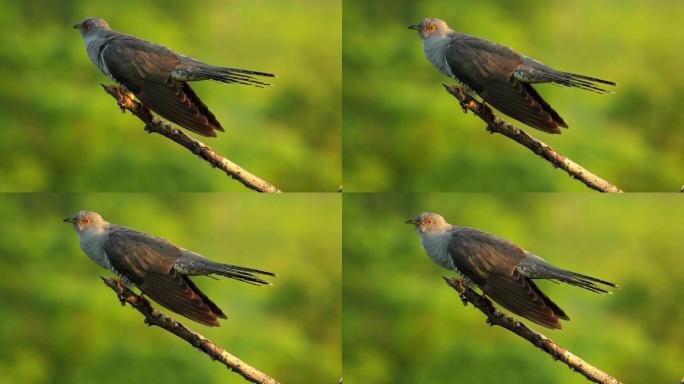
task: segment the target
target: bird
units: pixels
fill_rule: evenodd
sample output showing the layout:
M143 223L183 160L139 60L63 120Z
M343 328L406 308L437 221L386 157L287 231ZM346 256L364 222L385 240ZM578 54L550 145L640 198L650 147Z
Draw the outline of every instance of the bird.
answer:
M88 17L73 26L82 35L89 58L103 73L132 93L141 101L142 105L168 120L199 135L210 137L217 137L216 131L225 131L215 116L201 100L189 85L190 81L212 80L220 82L264 87L270 85L255 77L275 77L274 74L249 70L214 66L177 53L166 47L125 34L111 29L105 20L95 17Z
M540 257L521 248L510 241L476 229L451 225L441 215L431 212L423 212L415 218L405 222L414 225L421 239L423 248L432 261L442 267L459 273L464 279L464 283L472 289L480 288L484 294L506 309L535 323L551 329L562 329L560 320L570 320L567 314L534 284L534 279L546 279L576 286L597 293L612 293L608 290L619 287L615 284L610 282L556 267Z
M206 326L220 326L218 318L227 319L223 311L196 286L190 277L201 275L209 276L218 275L255 285L271 285L260 276L277 276L273 273L261 270L214 262L193 251L178 247L167 240L126 227L107 222L100 214L90 211L80 211L73 216L62 220L71 224L78 235L81 249L94 262L120 277L127 286L137 286L142 293L168 309Z
M561 134L560 127L569 128L563 119L539 94L532 85L538 83L551 83L563 86L577 88L601 94L614 93L600 86L618 86L615 82L573 73L558 71L538 61L518 53L508 47L480 38L457 32L450 28L445 21L435 18L426 18L418 24L411 25L407 28L418 31L423 43L424 52L428 60L445 75L458 81L465 86L465 93L472 95L478 95L486 102L501 112L527 125L547 133Z

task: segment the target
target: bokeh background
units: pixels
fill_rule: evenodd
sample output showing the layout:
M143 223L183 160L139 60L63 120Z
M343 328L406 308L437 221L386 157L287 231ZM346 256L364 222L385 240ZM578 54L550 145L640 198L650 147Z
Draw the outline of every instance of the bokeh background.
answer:
M276 73L275 86L263 89L209 82L194 82L191 86L217 117L227 131L214 139L193 135L236 163L286 191L335 191L341 183L341 110L341 2L337 0L209 0L198 2L174 0L137 1L131 0L20 1L0 0L0 22L5 32L0 48L0 76L4 83L0 90L0 191L98 192L105 191L245 191L244 187L165 137L145 134L142 122L128 113L122 115L114 100L100 88L99 83L112 83L88 59L81 36L72 26L87 16L102 16L114 29L167 46L178 52L212 64Z
M455 99L442 88L441 83L454 83L434 68L424 56L422 44L416 32L406 28L428 16L443 18L456 30L503 44L558 69L617 81L616 95L598 95L580 90L543 85L537 87L542 96L564 117L571 128L558 135L551 135L517 124L525 130L597 174L627 191L677 191L684 182L684 112L679 101L684 95L684 57L678 47L684 46L684 3L676 0L647 1L633 0L614 2L579 0L570 2L559 0L474 1L424 0L344 0L343 45L344 180L346 191L401 191L420 192L478 191L587 191L586 187L532 154L529 150L502 136L486 134L483 122L470 114L464 115Z
M285 383L333 383L341 376L341 197L336 194L290 194L283 196L264 196L248 194L4 194L0 196L0 267L3 272L0 287L0 383L113 383L132 382L177 383L245 383L243 379L178 338L158 328L145 326L142 315L130 307L121 307L114 292L104 285L98 276L113 276L86 257L79 248L77 234L62 219L84 209L97 210L108 220L166 238L178 245L198 252L216 261L263 269L278 273L270 287L258 287L223 278L219 281L205 277L193 278L197 285L222 308L228 317L218 328L205 327L156 306L255 367Z
M684 204L680 195L642 195L555 194L508 194L344 195L343 355L345 380L352 383L587 383L586 379L506 330L486 325L484 316L470 306L464 307L456 292L445 284L441 277L457 275L440 268L425 255L415 230L404 222L423 211L440 212L451 224L473 227L508 239L560 267L615 282L621 286L613 295L599 295L574 287L540 280L539 287L567 312L572 321L563 323L563 330L553 331L524 321L592 364L626 383L672 383L681 381L684 356L684 310L681 295L684 278L682 223Z

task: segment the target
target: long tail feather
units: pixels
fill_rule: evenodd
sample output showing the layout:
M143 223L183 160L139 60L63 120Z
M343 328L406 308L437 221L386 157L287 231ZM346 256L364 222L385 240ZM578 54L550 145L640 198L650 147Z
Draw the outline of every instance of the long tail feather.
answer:
M585 275L565 270L560 269L553 267L555 268L545 268L543 272L545 278L554 280L583 288L590 291L598 293L609 293L610 291L599 286L597 283L614 288L618 287L616 284L606 281Z
M271 84L258 80L253 76L274 77L276 76L273 74L241 69L217 67L201 63L203 65L194 65L189 68L185 69L184 74L187 78L187 80L212 80L227 83L233 83L261 87L270 86Z
M593 83L607 84L605 85L617 86L617 83L610 81L595 78L566 72L545 72L543 73L538 73L537 75L548 80L549 81L563 86L574 87L601 94L614 93L613 91L602 88Z
M275 273L249 268L231 265L218 263L207 260L200 263L194 263L192 267L193 272L208 275L213 274L223 276L255 285L271 285L271 283L255 275L277 276Z

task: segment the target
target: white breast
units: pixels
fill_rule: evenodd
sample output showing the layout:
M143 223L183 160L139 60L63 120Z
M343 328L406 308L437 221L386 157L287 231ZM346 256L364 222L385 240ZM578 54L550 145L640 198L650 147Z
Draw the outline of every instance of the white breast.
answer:
M105 243L107 237L93 232L81 232L79 238L80 246L85 254L99 265L106 269L107 269L116 273L111 264L103 249L104 241Z
M449 77L454 78L453 74L447 63L445 53L450 40L448 37L433 36L423 40L425 55L432 64L443 73Z
M102 43L102 39L96 36L87 36L84 40L88 55L92 62L106 75L111 78L111 74L106 65L103 59L102 55L108 47L107 45L101 50Z
M449 243L451 239L451 234L448 232L438 234L422 234L421 237L423 247L428 256L437 264L444 268L451 270L455 270L454 266L448 251Z

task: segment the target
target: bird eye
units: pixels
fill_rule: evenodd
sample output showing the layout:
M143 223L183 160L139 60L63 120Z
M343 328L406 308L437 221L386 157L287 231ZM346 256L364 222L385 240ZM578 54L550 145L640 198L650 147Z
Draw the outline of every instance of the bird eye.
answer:
M435 30L435 26L436 25L432 24L428 26L428 31L432 32L433 31Z
M431 220L433 219L428 219L424 222L428 225L431 225L433 221Z
M83 224L88 224L90 221L90 219L86 218L85 218L82 220Z
M87 24L84 24L82 27L84 31L88 31L90 28L91 27Z

